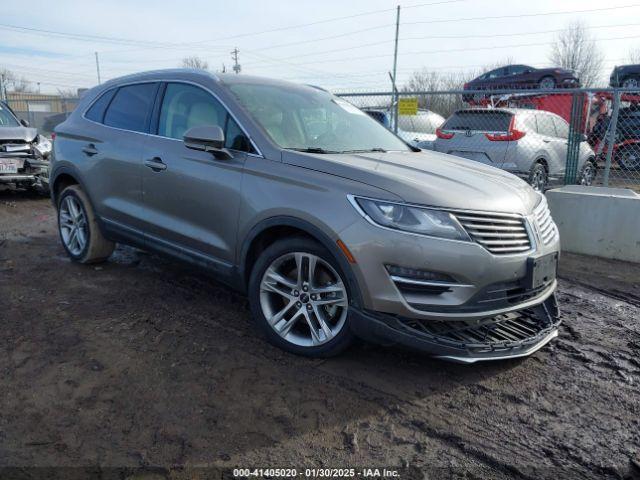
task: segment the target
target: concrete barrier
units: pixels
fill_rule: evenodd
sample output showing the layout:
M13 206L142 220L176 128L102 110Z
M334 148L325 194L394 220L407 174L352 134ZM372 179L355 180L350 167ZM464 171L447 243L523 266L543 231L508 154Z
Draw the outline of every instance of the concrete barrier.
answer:
M561 188L546 191L546 196L554 219L560 231L561 247L564 251L640 263L640 196L630 189L577 186L566 186Z

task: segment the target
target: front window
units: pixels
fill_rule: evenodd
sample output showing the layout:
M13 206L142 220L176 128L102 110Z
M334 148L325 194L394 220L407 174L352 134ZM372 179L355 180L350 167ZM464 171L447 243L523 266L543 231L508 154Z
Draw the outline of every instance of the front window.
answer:
M373 119L349 103L324 91L310 87L251 84L237 84L230 87L232 91L258 124L262 127L276 144L285 149L306 150L314 150L318 152L343 153L357 151L365 151L410 150L406 144Z
M19 123L13 115L7 109L0 105L0 127L14 127L19 126Z
M162 102L158 124L158 135L165 137L182 140L186 131L193 127L207 125L220 127L225 133L225 148L246 152L253 152L250 142L235 121L230 117L222 104L206 91L193 85L178 83L169 83L166 88Z

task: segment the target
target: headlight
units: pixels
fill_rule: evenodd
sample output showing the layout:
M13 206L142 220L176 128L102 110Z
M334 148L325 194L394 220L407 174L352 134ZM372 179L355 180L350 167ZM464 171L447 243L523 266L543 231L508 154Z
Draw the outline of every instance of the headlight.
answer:
M51 152L52 146L52 142L42 135L39 134L36 139L35 148L39 151L42 156L47 156Z
M387 202L362 198L355 198L356 202L373 223L384 227L417 234L442 238L465 241L471 241L467 233L452 214L444 211Z

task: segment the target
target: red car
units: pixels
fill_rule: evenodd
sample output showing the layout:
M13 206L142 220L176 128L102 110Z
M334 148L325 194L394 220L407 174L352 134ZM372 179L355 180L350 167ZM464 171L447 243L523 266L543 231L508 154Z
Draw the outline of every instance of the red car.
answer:
M526 89L539 88L543 89L564 88L576 88L580 87L580 81L571 70L560 68L554 68L538 69L525 65L510 65L492 70L469 82L464 85L464 90L488 90L511 89ZM485 94L465 94L462 99L467 102L484 98Z

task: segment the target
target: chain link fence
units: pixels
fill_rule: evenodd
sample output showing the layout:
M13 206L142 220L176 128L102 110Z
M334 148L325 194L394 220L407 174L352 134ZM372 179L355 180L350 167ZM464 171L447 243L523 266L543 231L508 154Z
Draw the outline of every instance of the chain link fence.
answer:
M56 125L64 121L70 114L76 106L79 100L79 97L72 97L25 92L8 92L4 100L19 118L28 121L30 126L38 129L39 132L46 135L50 135Z
M640 191L640 91L616 89L579 89L471 91L467 90L382 92L344 91L336 93L358 107L417 147L455 155L507 170L521 177L538 189L567 184L580 184L625 187Z

